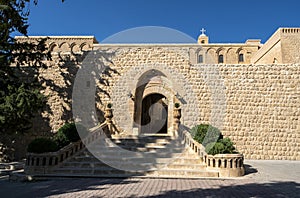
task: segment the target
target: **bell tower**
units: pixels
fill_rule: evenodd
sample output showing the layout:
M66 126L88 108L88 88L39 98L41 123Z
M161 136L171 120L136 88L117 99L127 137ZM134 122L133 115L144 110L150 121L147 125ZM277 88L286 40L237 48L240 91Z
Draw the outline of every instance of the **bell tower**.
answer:
M205 34L206 30L203 28L200 30L201 34L198 38L198 44L208 44L209 40L209 37L206 35Z

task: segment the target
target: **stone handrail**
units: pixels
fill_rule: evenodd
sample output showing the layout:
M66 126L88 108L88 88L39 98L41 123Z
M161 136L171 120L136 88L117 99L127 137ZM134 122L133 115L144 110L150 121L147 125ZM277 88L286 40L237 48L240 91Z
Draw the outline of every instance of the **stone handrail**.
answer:
M38 154L34 153L27 153L26 157L25 172L28 174L45 174L50 173L52 167L54 167L60 164L78 152L85 148L85 145L87 145L93 142L97 139L107 131L107 124L106 122L102 124L101 125L94 128L90 129L90 134L85 138L76 142L71 143L68 145L55 152L51 152Z
M181 137L184 142L184 144L190 147L194 152L200 156L202 160L204 160L204 156L208 154L205 151L205 147L201 144L194 140L190 133L186 131L182 130L179 129L178 132L179 136Z
M244 163L243 165L244 158L242 154L224 154L208 155L205 151L205 147L201 144L194 140L190 133L186 131L182 130L178 130L178 133L184 142L184 144L188 146L197 154L198 154L206 165L208 170L212 170L220 172L219 173L219 177L236 177L243 176L244 174Z
M208 155L204 156L204 161L207 165L207 169L211 170L215 170L219 171L219 176L222 177L236 177L243 176L244 174L244 163L243 165L244 158L242 154L218 154L214 155Z

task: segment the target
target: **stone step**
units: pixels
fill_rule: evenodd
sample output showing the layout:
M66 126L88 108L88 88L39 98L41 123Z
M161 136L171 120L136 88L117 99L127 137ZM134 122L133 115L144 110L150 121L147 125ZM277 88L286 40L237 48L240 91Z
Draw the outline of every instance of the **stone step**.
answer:
M166 146L170 143L145 143L147 144L141 143L126 143L120 142L122 143L114 143L116 144L112 146L126 147L128 148L132 147L147 148L166 148Z
M206 165L204 164L182 164L170 163L172 164L168 164L167 167L169 169L179 169L183 170L181 169L192 170L204 170L206 169Z
M78 175L76 174L89 176L92 175L105 175L109 176L114 174L117 175L136 175L136 176L140 175L145 175L146 173L151 174L153 174L154 170L144 171L145 170L140 171L136 170L128 171L130 170L123 170L115 169L110 167L104 168L75 168L71 169L62 167L62 168L52 170L52 174L59 174L59 176L62 174Z
M105 154L121 155L125 155L130 151L138 153L159 153L161 154L166 153L164 154L173 153L182 153L184 149L185 148L175 148L157 147L145 147L147 148L139 147L109 147L97 146L88 147L90 148L88 149L92 151L92 152L97 154L97 155L102 153Z
M53 170L53 174L69 176L88 177L124 177L128 176L141 177L178 178L193 178L214 177L218 177L218 172L207 171L202 159L179 141L171 142L171 139L164 139L169 137L153 136L148 137L139 137L115 138L111 140L107 138L102 139L89 146L93 154L87 149L85 149L66 161L58 167Z
M110 165L103 162L67 162L62 165L61 166L60 168L92 168L103 168L110 167ZM120 165L134 166L138 165L139 166L152 166L152 163L123 163L119 163Z
M158 170L152 173L147 173L147 176L161 177L174 178L195 178L212 177L219 177L219 176L218 172L215 172L203 170L191 170L173 169L165 170Z
M108 142L119 143L136 144L152 144L150 143L157 144L168 144L172 141L171 140L163 139L143 139L145 140L141 139L110 139L110 141L108 140L105 141Z
M177 158L172 162L179 164L202 164L203 162L203 160L198 158Z
M172 162L175 160L173 158L168 156L164 157L125 157L107 156L102 156L98 159L94 157L84 156L76 156L71 159L67 161L70 162L87 162L89 163L100 162L100 160L105 162L112 163L127 164L131 164L134 162L138 164L143 163L153 163L151 164L168 163Z

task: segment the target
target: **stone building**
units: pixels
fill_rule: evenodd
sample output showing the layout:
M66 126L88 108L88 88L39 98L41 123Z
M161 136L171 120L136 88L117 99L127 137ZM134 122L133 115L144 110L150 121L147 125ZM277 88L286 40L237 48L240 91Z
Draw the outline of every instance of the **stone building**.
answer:
M74 97L74 84L78 79L77 73L79 68L87 68L89 72L96 73L96 108L95 116L86 115L92 121L91 125L99 123L103 120L103 112L108 102L113 105L114 116L113 120L117 129L117 133L130 134L153 133L157 132L172 135L173 111L175 103L179 103L182 110L181 124L188 129L199 123L209 123L220 128L224 136L230 137L235 144L238 151L244 154L246 159L271 159L300 160L300 45L300 28L279 28L266 43L262 44L259 40L248 40L244 43L209 43L209 37L202 32L198 39L198 43L190 44L101 44L92 36L50 36L47 42L53 56L53 60L47 62L49 68L40 70L40 76L41 82L45 88L44 94L48 96L48 107L35 121L33 130L41 133L54 132L66 122L73 119L72 104L72 93ZM87 89L94 85L89 79L80 79ZM41 37L17 37L17 40L34 40ZM103 74L99 68L103 66L107 69ZM162 126L157 129L158 122Z

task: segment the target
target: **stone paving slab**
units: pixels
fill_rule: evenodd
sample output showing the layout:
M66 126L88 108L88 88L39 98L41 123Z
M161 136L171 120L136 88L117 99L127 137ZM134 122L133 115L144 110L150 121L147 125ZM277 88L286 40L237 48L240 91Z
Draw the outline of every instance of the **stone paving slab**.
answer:
M32 182L11 182L5 177L0 178L0 197L185 197L276 197L299 197L300 193L300 179L299 175L300 165L300 161L250 161L246 160L245 162L247 169L247 175L241 178L235 179L149 179L133 178L115 179L93 178L54 179L52 180Z

